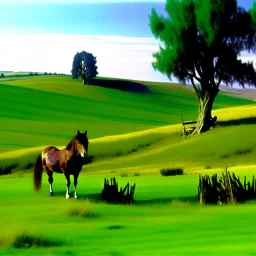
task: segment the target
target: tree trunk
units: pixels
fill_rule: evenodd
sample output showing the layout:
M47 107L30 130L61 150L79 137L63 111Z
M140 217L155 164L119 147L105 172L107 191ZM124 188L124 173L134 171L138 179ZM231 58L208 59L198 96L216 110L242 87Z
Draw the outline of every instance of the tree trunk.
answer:
M213 104L216 97L219 91L219 89L213 89L211 90L206 92L199 95L198 94L199 102L199 110L197 122L196 129L194 133L198 133L199 134L206 131L210 129L213 124L211 113Z
M88 85L91 85L92 83L92 77L90 75L87 80L88 81Z

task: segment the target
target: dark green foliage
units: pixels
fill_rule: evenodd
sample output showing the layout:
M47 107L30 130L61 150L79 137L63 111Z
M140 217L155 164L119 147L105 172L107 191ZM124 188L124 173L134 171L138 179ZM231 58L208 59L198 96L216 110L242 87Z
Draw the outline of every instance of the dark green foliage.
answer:
M83 51L79 53L78 53L74 56L72 68L71 72L72 74L72 78L75 79L79 77L81 77L83 80L83 84L89 83L87 84L90 84L91 83L93 78L97 76L98 72L97 73L97 68L96 64L97 62L96 57L95 57L90 53Z
M26 234L21 234L23 235L17 236L12 245L15 248L22 248L39 247L47 247L58 246L62 245L62 243L55 241L51 241L43 238L31 236Z
M4 175L11 174L13 169L17 168L18 166L17 162L16 164L11 164L6 166L0 167L0 175Z
M107 229L114 230L124 229L125 227L121 225L110 225L112 226L108 226Z
M248 154L252 152L252 149L248 148L246 149L241 149L234 152L235 155L243 155Z
M152 9L150 17L150 27L154 36L162 42L159 51L153 54L154 59L153 68L168 76L171 80L171 76L176 77L181 83L188 82L192 83L200 103L199 113L196 132L200 133L211 128L211 111L214 100L219 91L219 86L221 82L231 86L236 83L242 86L248 85L252 86L256 86L256 73L253 67L253 64L249 62L245 63L238 59L239 55L243 52L247 52L256 51L256 33L252 26L254 21L256 25L256 6L255 2L251 11L252 15L244 9L238 6L236 0L167 0L165 8L167 15L166 17L158 15L155 9Z
M229 158L231 156L227 154L222 154L218 157L225 159L225 158Z
M26 170L31 169L33 168L34 164L35 163L30 162L25 164L22 166L22 169Z
M4 73L1 73L0 78L5 78L5 77Z
M161 169L160 172L162 176L172 176L179 175L183 175L183 169L181 168L164 168L166 169Z
M256 1L254 1L253 4L252 8L248 11L250 12L253 22L253 27L256 31Z

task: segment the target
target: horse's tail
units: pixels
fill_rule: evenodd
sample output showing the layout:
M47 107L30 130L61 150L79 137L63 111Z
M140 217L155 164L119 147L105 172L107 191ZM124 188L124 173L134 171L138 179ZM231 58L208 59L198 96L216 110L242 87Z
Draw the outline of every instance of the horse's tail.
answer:
M37 157L34 167L34 188L36 191L40 189L41 188L42 178L43 167L42 164L42 159L41 154Z

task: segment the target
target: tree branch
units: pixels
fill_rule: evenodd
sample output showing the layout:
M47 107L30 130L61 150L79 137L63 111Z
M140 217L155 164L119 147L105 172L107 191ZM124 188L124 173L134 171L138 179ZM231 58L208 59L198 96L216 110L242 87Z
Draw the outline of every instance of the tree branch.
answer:
M202 71L200 67L200 66L196 60L195 62L195 66L196 70L200 77L202 77L203 73L202 75Z
M222 80L221 75L219 71L216 71L217 74L219 78L217 84L216 85L218 89L219 87L219 86Z
M194 89L199 99L200 99L201 92L200 91L196 86L194 82L194 77L197 81L198 78L199 80L198 81L202 79L199 79L200 78L193 76L195 75L189 74L190 79Z

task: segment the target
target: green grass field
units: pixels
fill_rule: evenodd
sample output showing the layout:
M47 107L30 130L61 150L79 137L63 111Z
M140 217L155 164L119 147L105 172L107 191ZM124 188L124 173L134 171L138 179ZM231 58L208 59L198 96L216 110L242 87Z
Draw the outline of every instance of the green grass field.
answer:
M116 86L83 86L81 81L74 81L68 76L37 77L5 79L0 81L0 123L0 167L18 164L11 175L0 175L0 255L107 255L111 256L136 255L256 255L254 227L255 223L256 205L253 201L238 205L200 206L197 201L198 173L219 173L227 166L241 176L255 176L256 164L255 136L256 126L253 121L256 116L256 104L252 101L240 98L236 98L220 93L214 105L214 112L222 124L204 134L188 138L184 141L182 137L181 116L186 120L196 119L198 103L192 88L181 85L173 85L162 83L114 80L109 79L107 83ZM33 189L31 166L25 167L34 162L35 158L46 145L56 145L63 148L75 134L78 129L82 131L86 129L90 140L89 154L94 156L94 163L85 165L79 177L78 194L80 199L65 199L65 177L55 173L53 185L55 196L50 199L47 175L43 175L42 190L36 194ZM99 200L105 177L115 177L122 187L128 182L136 184L134 205L112 205L103 203ZM184 176L166 177L160 176L160 169L177 167L184 168ZM128 84L132 87L130 91L121 87Z

